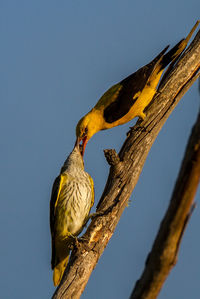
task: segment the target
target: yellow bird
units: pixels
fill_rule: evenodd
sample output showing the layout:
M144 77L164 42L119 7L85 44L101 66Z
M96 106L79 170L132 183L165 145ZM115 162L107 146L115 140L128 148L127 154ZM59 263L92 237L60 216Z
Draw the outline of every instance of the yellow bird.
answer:
M64 163L59 176L55 180L53 185L50 206L50 225L52 240L52 253L51 266L54 271L53 276L54 285L57 286L60 282L68 262L70 247L73 241L74 237L78 235L82 230L87 221L90 210L94 202L94 188L93 181L89 174L84 171L84 163L79 148L78 144L76 144L73 150Z
M85 148L88 141L97 131L108 129L128 122L135 117L145 118L144 110L151 101L155 95L160 78L165 68L170 62L175 61L185 48L189 40L200 21L197 22L185 40L184 38L168 52L165 54L169 46L168 46L155 58L148 64L144 66L117 84L116 84L106 91L96 104L78 123L76 129L77 142L82 144L82 155L84 154Z

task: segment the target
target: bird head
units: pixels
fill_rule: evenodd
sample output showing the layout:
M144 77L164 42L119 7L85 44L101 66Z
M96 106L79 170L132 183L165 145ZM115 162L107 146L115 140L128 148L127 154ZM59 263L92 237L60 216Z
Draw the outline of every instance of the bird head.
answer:
M88 141L99 129L93 112L92 111L90 112L82 118L81 118L76 127L76 136L77 138L76 143L80 145L81 149L81 153L83 157L85 150Z

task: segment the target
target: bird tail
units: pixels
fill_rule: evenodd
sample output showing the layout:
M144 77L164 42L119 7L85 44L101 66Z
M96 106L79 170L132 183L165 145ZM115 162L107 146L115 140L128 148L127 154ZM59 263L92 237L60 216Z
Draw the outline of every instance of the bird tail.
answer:
M174 62L177 60L180 55L185 49L192 35L199 24L200 22L200 20L198 20L191 30L187 37L184 39L183 39L178 43L168 52L164 55L160 62L161 70L165 68L169 63Z
M55 286L59 285L60 282L64 273L66 267L68 263L70 251L68 242L66 240L62 241L54 240L53 238L52 243L52 253L51 266L53 271L54 269L53 276L53 281Z
M53 278L54 286L55 286L59 285L62 278L67 265L68 264L69 254L62 260L62 261L55 266L53 274Z
M185 49L192 35L199 24L200 20L196 22L196 23L193 27L188 35L185 39L183 39L178 43L169 51L165 54L164 54L167 50L169 46L168 46L162 51L158 55L151 63L153 66L151 73L147 81L147 85L148 84L155 88L156 87L165 68L169 63L170 65L166 71L159 85L160 86L161 84L165 79L169 73L175 62L177 61L181 54Z

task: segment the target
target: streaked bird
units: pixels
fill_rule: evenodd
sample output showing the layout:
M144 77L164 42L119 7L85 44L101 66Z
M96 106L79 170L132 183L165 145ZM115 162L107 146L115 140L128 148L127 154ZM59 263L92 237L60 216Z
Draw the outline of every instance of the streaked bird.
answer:
M54 271L53 276L54 285L57 286L61 280L65 269L67 265L70 251L70 245L72 244L74 237L78 235L82 230L87 221L90 210L94 202L94 190L93 181L89 174L84 171L84 164L83 159L80 153L79 146L76 144L73 150L64 163L63 167L61 169L60 174L55 180L53 185L50 206L50 225L52 240L52 253L51 266Z
M97 131L108 129L128 122L135 117L145 118L144 110L152 100L157 90L157 85L166 66L170 63L176 60L185 48L194 31L200 22L198 20L187 37L183 39L168 52L165 54L169 46L168 46L155 58L148 64L144 66L117 84L116 84L106 91L96 104L78 123L76 129L77 142L82 144L82 155L84 154L85 148L88 141Z

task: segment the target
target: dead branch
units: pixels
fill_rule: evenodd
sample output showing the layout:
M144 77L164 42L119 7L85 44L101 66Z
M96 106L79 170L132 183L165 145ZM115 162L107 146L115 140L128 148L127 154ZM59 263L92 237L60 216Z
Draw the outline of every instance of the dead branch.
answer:
M144 121L139 121L130 131L119 154L107 151L106 155L111 166L109 176L103 194L97 207L97 211L105 214L93 219L82 239L72 252L70 260L60 285L52 298L80 298L91 274L110 239L114 231L124 209L128 205L128 200L137 182L149 151L159 132L168 117L182 97L199 75L197 73L200 67L200 30L191 45L178 62L172 69L163 83L154 99L145 112L147 116Z
M136 284L131 296L130 299L153 299L157 297L170 271L176 264L179 246L185 229L194 207L194 199L200 179L200 112L199 114L190 136L182 164L176 183L168 209L161 223L159 231L155 240L151 251L146 261L145 268L141 277Z

